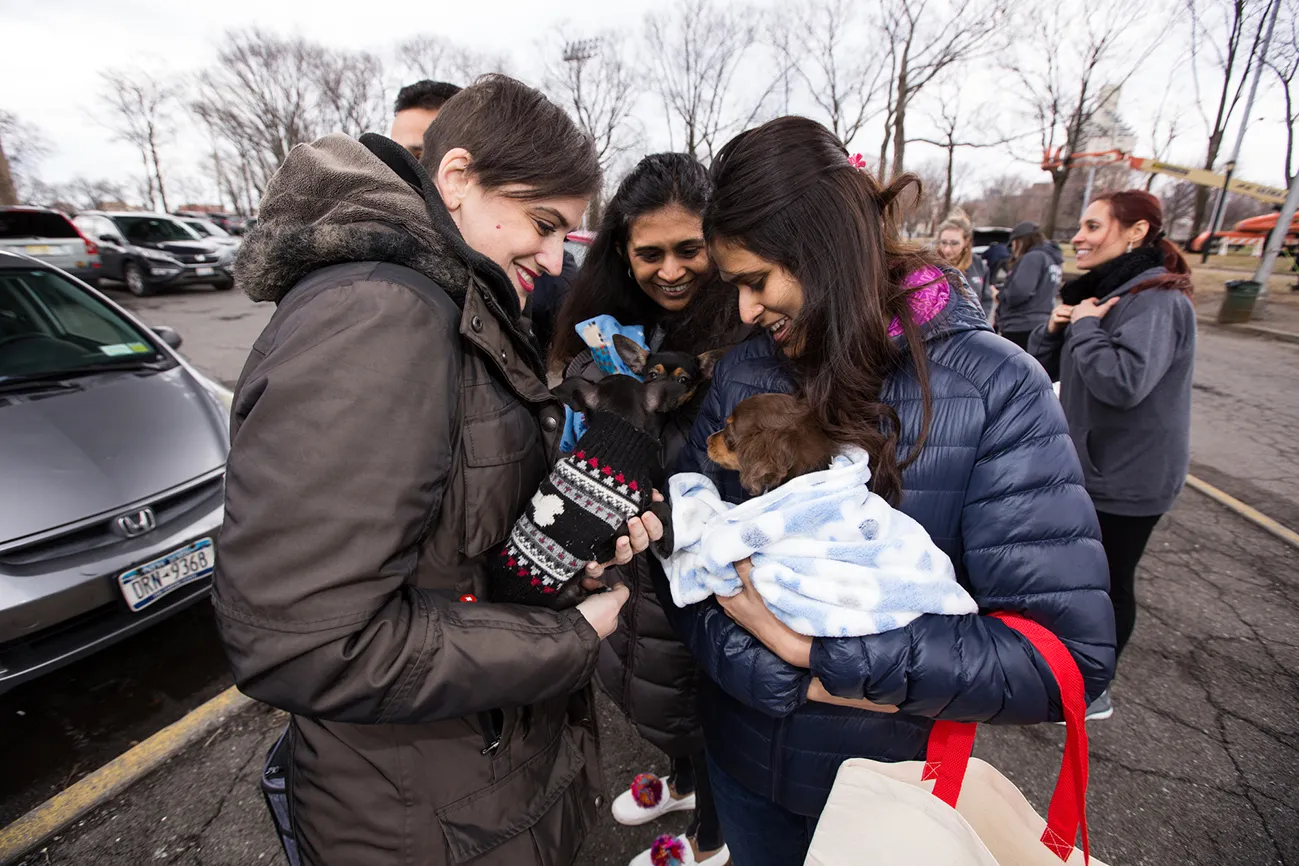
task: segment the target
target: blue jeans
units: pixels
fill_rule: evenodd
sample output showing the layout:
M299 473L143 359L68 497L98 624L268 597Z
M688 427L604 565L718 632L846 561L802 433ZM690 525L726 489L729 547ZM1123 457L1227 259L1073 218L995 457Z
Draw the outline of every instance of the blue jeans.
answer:
M709 754L708 768L717 810L725 839L731 855L732 866L798 866L804 862L818 818L799 815L787 810L761 795L754 793L720 769Z

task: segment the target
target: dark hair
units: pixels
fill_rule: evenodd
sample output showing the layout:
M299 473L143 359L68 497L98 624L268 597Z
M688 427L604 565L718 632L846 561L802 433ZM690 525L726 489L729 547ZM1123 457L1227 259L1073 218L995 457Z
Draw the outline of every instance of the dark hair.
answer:
M398 92L394 105L394 114L410 109L422 109L431 111L441 109L444 104L463 89L459 86L446 82L433 81L425 79L404 87Z
M707 171L694 157L679 153L658 153L643 158L624 178L607 205L601 223L557 320L550 360L551 369L560 369L586 348L575 329L577 324L598 315L609 314L623 324L655 325L661 322L668 328L661 350L697 353L720 347L722 340L740 324L735 290L711 276L684 310L673 313L664 310L641 290L630 273L627 252L632 222L640 217L675 204L701 216L711 191Z
M455 148L464 148L472 156L471 171L478 182L488 190L514 184L523 185L527 190L509 193L511 197L529 201L558 197L591 197L600 189L602 176L593 139L581 131L565 111L536 90L506 75L492 74L482 76L446 103L424 134L423 166L435 177L445 153Z
M1193 285L1190 278L1191 269L1179 249L1164 236L1162 207L1158 198L1143 190L1131 189L1103 194L1094 198L1092 202L1106 202L1113 216L1122 227L1128 228L1143 220L1150 225L1140 247L1156 247L1163 255L1163 265L1170 273L1142 283L1132 289L1133 293L1155 288L1179 290L1189 297L1193 296Z
M874 491L895 503L901 494L901 470L917 458L927 437L933 412L924 345L911 310L910 297L923 286L905 287L904 277L937 261L899 238L900 194L920 184L914 175L903 173L886 186L850 162L847 151L829 129L807 118L783 117L737 136L720 151L711 169L715 192L703 219L706 238L726 240L786 269L801 285L805 302L790 326L788 344L802 347L793 364L800 393L832 440L862 446L873 458ZM910 455L900 464L897 452L900 424L896 411L879 398L886 378L902 366L907 356L888 335L892 320L900 321L923 399L923 421Z
M1036 230L1030 234L1021 236L1012 240L1011 244L1013 260L1017 261L1021 258L1029 251L1046 242L1046 238L1042 231Z

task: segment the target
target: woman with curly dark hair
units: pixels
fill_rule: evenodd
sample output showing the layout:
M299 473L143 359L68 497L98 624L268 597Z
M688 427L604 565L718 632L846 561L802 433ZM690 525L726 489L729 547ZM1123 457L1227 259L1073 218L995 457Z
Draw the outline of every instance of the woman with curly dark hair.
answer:
M711 190L706 169L687 154L664 153L647 156L627 175L606 208L603 220L557 321L550 361L551 370L598 379L602 374L577 329L582 322L597 316L611 316L622 326L643 326L645 346L651 351L680 351L698 355L734 344L745 332L738 315L735 290L717 280L703 236L701 216ZM697 704L697 668L667 622L653 587L653 575L663 569L656 558L641 554L622 570L622 580L633 590L614 635L602 646L596 679L646 739L671 758L671 774L662 779L641 773L613 804L613 817L623 824L638 825L673 811L694 810L692 822L683 836L660 835L654 846L688 864L723 864L728 858L708 783ZM694 399L671 418L665 437L665 465L670 467L684 443L706 389L701 389ZM633 866L652 863L653 848L633 859Z

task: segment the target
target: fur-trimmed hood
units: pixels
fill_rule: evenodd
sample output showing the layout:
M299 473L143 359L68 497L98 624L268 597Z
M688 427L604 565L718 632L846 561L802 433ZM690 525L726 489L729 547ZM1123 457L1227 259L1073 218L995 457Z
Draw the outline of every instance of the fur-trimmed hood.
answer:
M237 281L252 300L277 302L308 273L330 265L358 261L381 261L404 265L427 275L460 303L475 272L513 319L519 314L517 297L499 267L466 246L426 171L406 150L382 136L367 134L358 141L338 132L293 149L271 181L262 200L257 227L245 238L234 267Z

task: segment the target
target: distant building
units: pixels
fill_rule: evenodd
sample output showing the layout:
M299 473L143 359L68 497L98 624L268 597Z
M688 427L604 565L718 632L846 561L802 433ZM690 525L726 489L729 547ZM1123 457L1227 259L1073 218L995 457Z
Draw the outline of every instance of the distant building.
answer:
M1128 153L1132 153L1137 141L1137 134L1123 121L1118 109L1122 86L1109 85L1102 88L1098 107L1086 127L1082 151L1087 152L1096 152L1115 149Z

